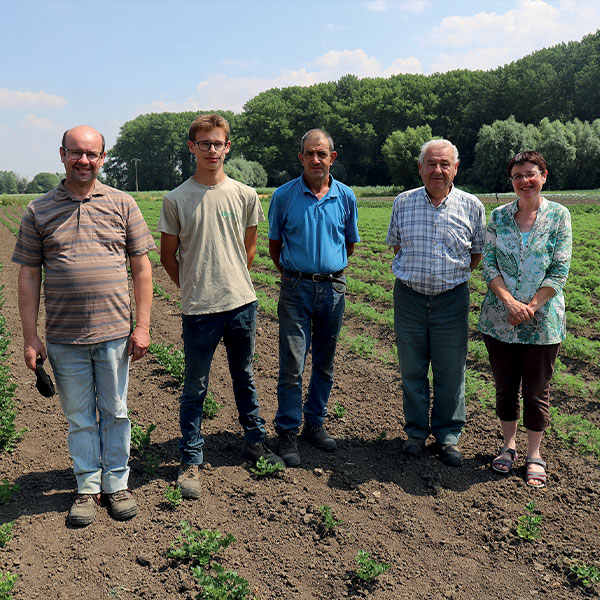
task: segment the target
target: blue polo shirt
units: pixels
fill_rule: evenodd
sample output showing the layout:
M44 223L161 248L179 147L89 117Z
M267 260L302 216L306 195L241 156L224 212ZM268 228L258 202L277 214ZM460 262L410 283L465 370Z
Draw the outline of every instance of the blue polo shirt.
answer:
M310 273L334 273L347 267L347 255L346 244L360 242L357 224L357 200L351 188L335 180L330 175L330 187L328 192L322 199L318 199L306 186L303 175L277 188L272 197L268 214L270 239L283 241L283 245L280 257L281 266L285 269Z

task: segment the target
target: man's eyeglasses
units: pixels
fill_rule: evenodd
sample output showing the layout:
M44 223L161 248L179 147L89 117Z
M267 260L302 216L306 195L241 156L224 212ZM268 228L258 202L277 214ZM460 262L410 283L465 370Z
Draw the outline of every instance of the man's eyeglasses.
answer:
M90 162L96 162L102 157L103 153L99 153L90 151L84 151L77 149L69 149L63 146L63 149L68 158L77 161L83 157L84 153Z
M205 152L210 150L211 145L217 153L222 150L227 146L227 142L220 142L198 141L190 140L192 143L197 145L200 150Z
M541 171L530 171L532 172L527 172L523 174L520 174L513 176L510 177L511 181L517 183L525 180L529 180L533 179L538 175L539 175L543 172Z

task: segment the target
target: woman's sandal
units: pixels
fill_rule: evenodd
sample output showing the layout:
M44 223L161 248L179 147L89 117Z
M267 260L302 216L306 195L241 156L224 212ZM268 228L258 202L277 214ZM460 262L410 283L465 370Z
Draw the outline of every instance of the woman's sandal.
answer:
M499 451L498 456L493 460L491 464L491 468L495 471L502 474L508 474L512 469L513 464L517 457L517 453L516 449L502 447ZM508 454L512 457L510 459L500 458L502 454ZM508 467L505 469L497 468L499 466L503 466Z
M539 488L545 487L547 478L545 471L541 472L535 472L529 470L529 465L533 464L541 466L545 470L547 464L544 460L536 458L531 458L527 457L526 460L526 469L525 480L528 485L532 487ZM536 480L539 483L531 483Z

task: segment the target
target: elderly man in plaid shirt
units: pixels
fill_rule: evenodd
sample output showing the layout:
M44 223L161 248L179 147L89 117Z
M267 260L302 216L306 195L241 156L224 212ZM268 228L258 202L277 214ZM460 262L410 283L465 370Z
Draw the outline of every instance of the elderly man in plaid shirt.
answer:
M417 166L424 186L401 194L395 199L386 243L394 247L395 255L391 269L396 277L394 292L394 323L402 382L406 440L403 447L405 453L416 457L424 455L426 441L430 434L436 439L435 449L444 463L451 466L461 466L462 456L457 444L465 422L464 381L468 341L469 279L471 271L479 264L484 243L485 227L485 208L475 196L454 188L453 181L459 165L457 148L448 140L436 139L423 144ZM430 416L430 394L428 374L430 364L433 372L433 403Z

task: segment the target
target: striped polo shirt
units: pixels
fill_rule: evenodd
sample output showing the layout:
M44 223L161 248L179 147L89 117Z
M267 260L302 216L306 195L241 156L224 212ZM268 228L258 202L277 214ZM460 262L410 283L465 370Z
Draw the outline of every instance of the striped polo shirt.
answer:
M12 261L24 266L45 268L44 287L46 318L46 340L53 343L82 344L97 343L127 336L131 331L131 308L126 265L128 255L142 255L156 247L139 208L130 195L95 181L95 188L89 197L81 201L70 196L63 180L58 187L30 203L22 219Z

